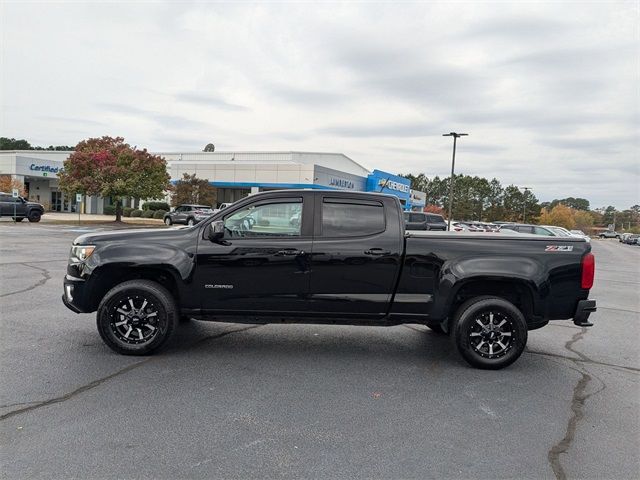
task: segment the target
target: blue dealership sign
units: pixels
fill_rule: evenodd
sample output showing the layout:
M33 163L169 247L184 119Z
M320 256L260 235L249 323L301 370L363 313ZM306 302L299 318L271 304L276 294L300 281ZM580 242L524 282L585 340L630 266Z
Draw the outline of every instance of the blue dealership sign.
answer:
M400 176L379 170L375 170L367 177L367 192L373 192L391 194L396 196L400 199L403 206L407 207L410 203L410 196L411 184L410 180Z

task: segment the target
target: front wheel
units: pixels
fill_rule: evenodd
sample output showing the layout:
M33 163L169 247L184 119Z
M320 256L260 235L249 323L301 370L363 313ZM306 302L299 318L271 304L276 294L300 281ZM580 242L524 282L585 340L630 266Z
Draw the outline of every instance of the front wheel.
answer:
M170 217L165 217L164 221L165 225L170 226L172 225L172 221Z
M41 214L40 211L32 211L28 213L28 218L29 222L39 222L41 218Z
M454 318L452 338L459 353L472 366L482 369L501 369L515 362L523 352L527 341L528 332L526 320L519 309L511 303L499 297L482 296L469 300L459 308Z
M105 296L98 307L97 316L97 327L103 341L115 352L127 355L147 355L161 348L169 339L175 330L178 319L178 314L174 299L166 289L153 281L145 280L131 280L118 285L111 289Z

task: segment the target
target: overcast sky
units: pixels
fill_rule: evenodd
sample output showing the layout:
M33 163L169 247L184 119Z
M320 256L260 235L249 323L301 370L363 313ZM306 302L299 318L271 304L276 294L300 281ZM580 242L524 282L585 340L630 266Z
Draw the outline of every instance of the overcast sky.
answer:
M471 134L459 142L456 173L499 178L503 183L531 187L540 200L578 196L590 199L592 208L611 204L621 209L640 203L640 42L639 2L450 2L372 3L260 2L256 3L186 2L0 2L1 58L0 136L25 138L35 145L70 144L91 136L121 135L130 143L154 151L198 151L211 141L219 151L283 150L341 152L370 169L447 176L450 169L452 140L441 133L456 131Z

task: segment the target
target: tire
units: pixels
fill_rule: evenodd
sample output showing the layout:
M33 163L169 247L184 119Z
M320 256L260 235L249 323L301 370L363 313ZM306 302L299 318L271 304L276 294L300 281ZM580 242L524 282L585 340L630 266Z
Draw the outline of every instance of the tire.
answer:
M195 222L193 218L189 218L187 221L187 225L190 226L196 225L195 224Z
M453 321L453 328L452 339L458 351L468 364L477 368L495 370L506 367L516 361L522 353L526 345L528 333L526 320L520 310L511 303L499 297L481 296L472 299L464 303L458 310Z
M122 283L109 290L99 305L96 318L98 330L103 341L115 352L126 355L145 355L153 353L164 346L175 331L179 316L174 299L166 289L155 282L147 280L131 280Z
M28 217L29 222L39 222L41 219L41 212L37 210L33 210L28 213Z
M173 222L172 222L171 218L167 216L167 217L164 218L164 221L165 225L170 226L171 226Z
M15 218L15 221L18 222L22 222L24 219L24 217L18 217L20 218Z

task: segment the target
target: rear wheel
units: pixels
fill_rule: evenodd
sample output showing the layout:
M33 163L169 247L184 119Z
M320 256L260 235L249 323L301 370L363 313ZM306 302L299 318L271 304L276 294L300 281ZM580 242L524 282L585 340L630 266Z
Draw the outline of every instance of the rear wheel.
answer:
M41 218L41 212L37 210L33 210L28 213L28 218L29 222L39 222Z
M152 281L146 280L131 280L118 285L110 290L101 301L97 314L97 325L101 338L113 350L124 355L144 355L152 353L165 345L175 330L178 315L174 300L170 293L162 286Z
M453 340L458 351L469 364L475 367L483 369L501 369L516 361L522 353L526 345L528 332L525 318L517 307L503 298L483 296L469 300L458 309L453 324Z

